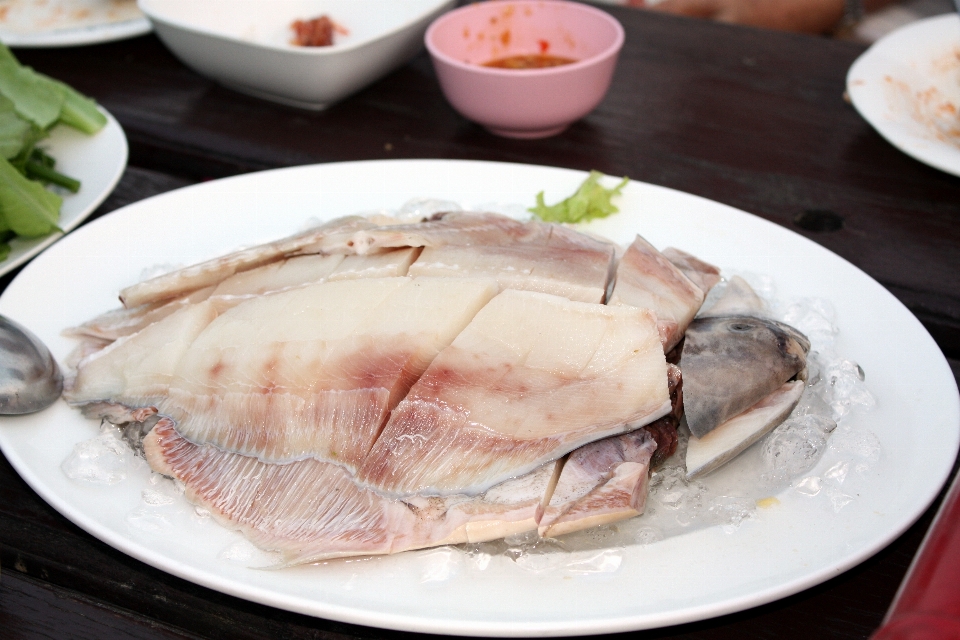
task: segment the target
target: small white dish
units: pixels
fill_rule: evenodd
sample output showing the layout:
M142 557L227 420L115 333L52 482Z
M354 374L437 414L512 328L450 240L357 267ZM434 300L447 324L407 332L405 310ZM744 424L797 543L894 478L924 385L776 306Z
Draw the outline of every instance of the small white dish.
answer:
M152 22L159 37L187 66L229 88L265 99L301 108L319 110L358 91L411 59L423 47L423 35L431 21L454 4L452 0L270 0L139 0L139 6ZM294 21L317 18L325 14L345 32L335 34L334 45L326 47L305 47L291 44L294 36L291 26Z
M847 74L847 92L856 109L883 137L900 150L923 163L960 177L960 15L949 14L916 22L891 33L878 41L855 61Z
M166 490L143 464L114 485L85 485L69 479L60 467L76 444L96 437L100 425L61 402L38 414L0 419L0 449L24 480L59 512L102 541L150 565L209 588L274 607L354 624L437 634L540 637L621 632L689 622L754 607L826 581L879 551L906 530L934 499L951 471L960 438L960 400L953 374L936 344L915 317L885 289L853 265L792 231L716 202L650 184L629 182L617 203L621 212L586 227L625 245L639 232L658 247L678 246L729 271L770 275L781 299L823 298L834 305L839 331L835 349L861 365L877 402L851 440L832 442L858 452L856 461L843 467L827 456L811 471L808 486L786 489L733 532L716 525L662 540L601 549L558 568L523 566L503 555L472 555L446 547L383 557L356 558L273 571L254 568L260 560L240 535L199 514L179 495L165 506L147 504L142 497ZM159 265L187 264L295 232L309 220L395 208L418 196L476 206L532 205L539 190L552 203L573 192L586 176L583 172L548 167L450 160L404 160L322 164L255 173L203 183L137 202L78 229L28 265L0 296L0 312L33 330L61 362L75 344L60 332L118 305L117 292Z
M65 234L73 229L91 214L111 193L122 175L127 163L128 145L123 131L118 122L104 110L109 123L92 137L66 126L57 126L48 138L38 145L55 158L57 170L80 181L82 186L77 194L62 192L63 197L59 225ZM11 251L6 260L0 261L0 276L21 265L63 236L60 232L40 238L25 239L17 238L10 242Z
M4 11L0 24L0 41L11 47L61 47L94 44L135 37L149 32L151 28L149 22L136 6L136 0L5 0L2 4Z

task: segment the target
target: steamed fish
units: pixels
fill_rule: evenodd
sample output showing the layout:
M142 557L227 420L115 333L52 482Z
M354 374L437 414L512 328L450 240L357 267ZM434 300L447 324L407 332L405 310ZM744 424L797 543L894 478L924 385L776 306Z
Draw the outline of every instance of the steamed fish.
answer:
M152 469L183 481L187 496L263 548L282 552L284 565L346 555L390 553L442 544L485 541L528 530L551 536L635 516L644 510L650 470L677 449L677 427L685 408L695 424L725 420L753 407L754 415L777 413L766 400L795 375L809 344L787 327L746 314L694 319L708 291L720 279L714 267L678 250L659 251L639 237L618 263L614 244L538 220L524 223L494 214L453 212L415 223L353 217L149 280L122 291L125 309L109 312L72 331L83 340L67 397L88 415L145 425L144 450ZM744 398L733 402L713 388L720 373L706 355L724 350L710 342L718 327L778 351L783 371L757 371ZM683 345L682 370L666 362Z

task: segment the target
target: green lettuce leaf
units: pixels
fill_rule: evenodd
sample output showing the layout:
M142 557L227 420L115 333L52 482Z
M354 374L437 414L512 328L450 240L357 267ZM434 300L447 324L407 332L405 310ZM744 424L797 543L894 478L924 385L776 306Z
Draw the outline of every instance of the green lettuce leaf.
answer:
M536 197L536 206L528 210L547 222L572 223L583 222L598 218L604 218L620 210L611 202L612 198L620 194L623 188L630 180L625 177L615 188L607 189L598 182L604 176L601 172L591 171L588 177L580 186L573 195L554 205L547 206L544 201L544 194L541 190Z
M95 101L83 95L64 83L47 78L62 89L64 96L64 101L60 116L60 122L77 129L87 134L95 134L107 124L107 117L99 110Z
M5 159L0 159L0 214L4 219L3 227L7 227L23 237L39 237L59 230L57 225L62 198L58 195L45 189L42 184L28 179Z
M0 94L0 157L10 159L15 157L20 153L27 141L27 135L31 130L31 125L15 113L14 103Z
M47 129L58 121L65 101L64 90L54 82L29 68L21 66L15 61L0 55L0 93L12 101L18 114L42 129Z

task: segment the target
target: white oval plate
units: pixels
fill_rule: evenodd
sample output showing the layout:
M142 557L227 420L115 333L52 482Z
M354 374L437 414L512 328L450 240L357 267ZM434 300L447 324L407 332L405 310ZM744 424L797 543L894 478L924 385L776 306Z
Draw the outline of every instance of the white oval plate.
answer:
M138 9L134 0L24 0L6 0L3 4L5 13L0 23L0 41L11 47L58 47L96 44L129 38L148 33L151 29L150 23Z
M128 159L128 144L122 128L112 115L103 110L108 120L107 125L92 137L69 127L57 126L49 137L38 144L57 160L56 170L81 181L81 188L75 195L64 191L59 226L67 234L90 215L112 192L122 175ZM6 260L0 261L0 276L26 262L62 237L63 233L54 233L44 237L28 239L16 238L10 242L11 251Z
M918 21L895 31L880 39L855 61L847 74L847 92L859 113L891 144L917 160L951 174L960 176L960 15L951 14Z
M853 500L839 507L789 489L778 495L779 507L761 510L732 534L714 526L653 544L610 550L610 571L529 572L505 557L495 557L484 568L457 550L441 549L272 571L251 569L240 559L241 536L196 515L185 503L164 511L144 506L140 494L151 487L146 468L113 487L82 486L68 479L59 468L76 443L95 437L99 426L61 402L41 414L0 420L0 449L25 480L58 511L101 540L149 564L196 583L243 598L297 612L364 625L433 633L509 636L551 636L627 631L702 619L767 603L829 579L877 552L904 531L926 509L948 476L960 439L960 401L951 371L929 334L895 298L867 275L827 250L786 229L722 204L657 186L632 181L624 190L619 213L588 228L625 244L639 231L657 246L678 246L724 268L772 275L782 298L820 297L833 301L840 329L836 351L860 363L878 403L866 422L882 444L883 458L863 475ZM59 332L117 305L117 290L140 279L143 270L158 264L192 263L237 248L296 232L308 220L399 206L413 197L433 197L479 206L493 202L531 205L541 189L550 203L573 192L586 173L545 167L464 161L414 160L325 164L250 174L189 187L135 203L78 229L30 263L0 297L0 312L33 329L61 360L73 346ZM826 459L811 474L824 474Z

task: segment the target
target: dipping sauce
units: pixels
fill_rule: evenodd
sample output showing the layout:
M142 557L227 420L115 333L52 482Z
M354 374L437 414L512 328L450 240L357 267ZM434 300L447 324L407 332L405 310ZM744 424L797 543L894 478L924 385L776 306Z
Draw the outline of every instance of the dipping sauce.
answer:
M499 58L483 63L482 66L509 69L533 69L546 68L560 66L577 62L577 60L559 56L544 54L530 54L528 55L516 55Z
M295 34L295 38L292 44L300 46L315 47L330 46L333 44L334 28L334 24L328 16L324 15L317 18L308 20L297 20L290 25Z

